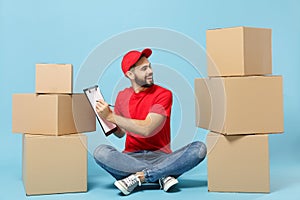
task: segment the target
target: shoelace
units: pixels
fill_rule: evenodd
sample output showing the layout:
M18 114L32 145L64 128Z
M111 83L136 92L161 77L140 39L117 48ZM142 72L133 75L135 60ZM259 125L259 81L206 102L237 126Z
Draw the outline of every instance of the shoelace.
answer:
M161 189L163 189L163 179L159 179L160 190Z
M129 188L130 187L136 183L137 181L138 183L138 185L141 186L141 182L139 178L137 176L133 175L133 177L131 176L124 179L123 180L126 184Z

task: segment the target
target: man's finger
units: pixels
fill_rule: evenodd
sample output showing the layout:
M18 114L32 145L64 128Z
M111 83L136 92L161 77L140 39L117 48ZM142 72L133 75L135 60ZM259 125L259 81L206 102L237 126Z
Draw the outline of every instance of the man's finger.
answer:
M97 102L103 105L105 105L105 101L101 99L100 99L95 102Z

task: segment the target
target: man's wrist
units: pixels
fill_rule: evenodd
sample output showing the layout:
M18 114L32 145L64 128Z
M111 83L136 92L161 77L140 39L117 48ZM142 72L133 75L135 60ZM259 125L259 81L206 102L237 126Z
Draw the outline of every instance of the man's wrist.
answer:
M115 115L113 112L111 112L107 119L109 122L116 124Z

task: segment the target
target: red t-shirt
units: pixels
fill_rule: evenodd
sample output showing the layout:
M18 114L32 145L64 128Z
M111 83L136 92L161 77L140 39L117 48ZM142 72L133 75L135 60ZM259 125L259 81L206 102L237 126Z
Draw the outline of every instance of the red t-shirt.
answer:
M133 88L127 88L120 92L119 93L116 100L114 112L118 115L128 118L140 120L144 120L149 113L155 113L160 114L166 116L166 119L162 125L155 130L153 134L148 137L144 137L130 132L126 132L126 139L125 148L124 152L134 152L142 150L147 150L154 151L158 150L162 151L166 153L171 153L170 144L170 119L172 103L172 95L171 91L157 85L153 85L146 90L138 93L134 92Z

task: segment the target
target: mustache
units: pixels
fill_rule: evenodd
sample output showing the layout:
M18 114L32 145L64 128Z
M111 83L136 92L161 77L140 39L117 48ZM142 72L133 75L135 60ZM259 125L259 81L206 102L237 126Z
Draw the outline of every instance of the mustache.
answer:
M150 77L153 76L153 73L151 73L146 76L146 77Z

